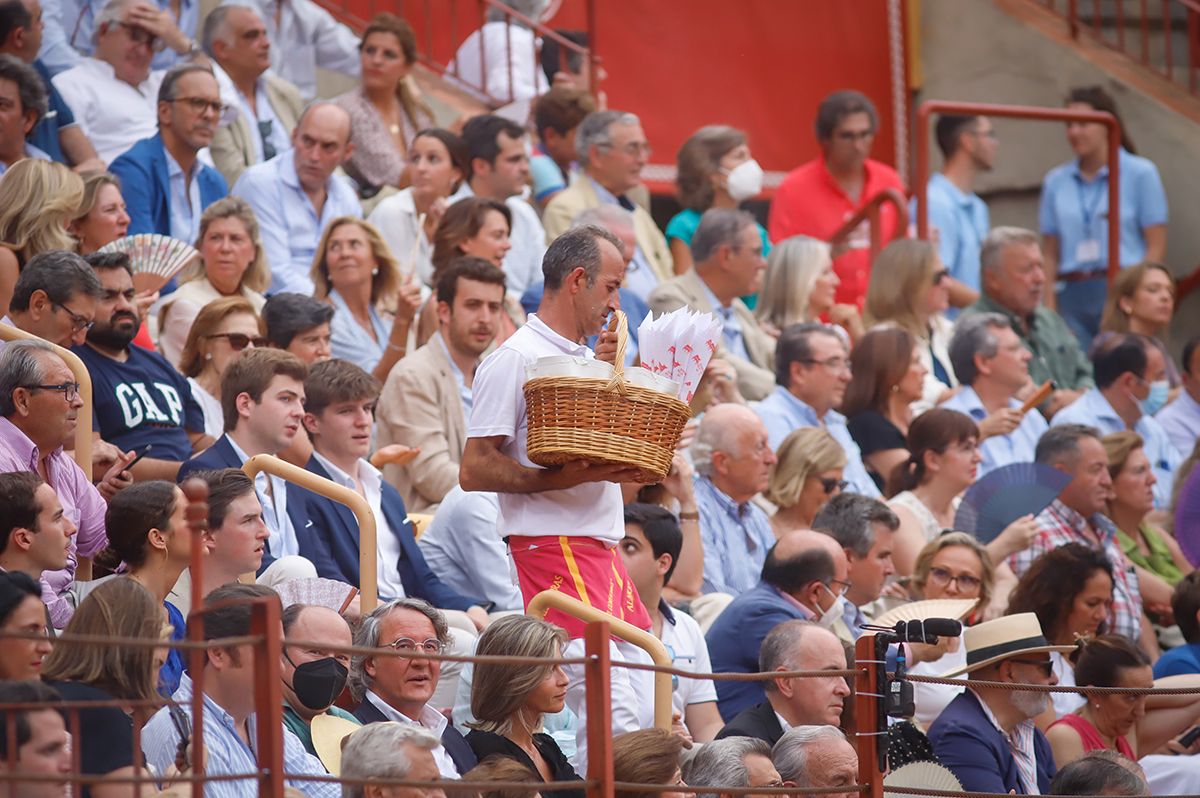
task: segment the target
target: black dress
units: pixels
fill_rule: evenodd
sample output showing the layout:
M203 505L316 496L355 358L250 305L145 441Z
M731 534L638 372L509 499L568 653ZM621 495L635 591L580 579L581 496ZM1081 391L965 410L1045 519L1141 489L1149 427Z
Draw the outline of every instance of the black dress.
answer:
M905 437L895 425L883 415L874 410L865 410L847 420L847 427L853 439L858 446L865 463L865 458L876 452L894 449L908 449ZM868 472L879 488L883 492L887 476L878 474L867 465Z
M80 749L81 769L84 775L102 776L123 768L134 766L133 735L133 719L117 706L78 709L78 736L74 735L69 710L60 710L68 731ZM115 697L100 689L77 681L60 681L46 680L46 684L54 688L64 701L112 701ZM84 785L82 792L84 798L90 798L90 788Z
M500 755L512 758L524 765L541 781L540 772L526 752L519 746L504 736L492 732L473 730L466 735L466 739L480 761L491 755ZM551 736L544 733L534 733L533 738L534 745L551 770L554 781L582 781ZM585 798L586 794L584 789L575 790L541 791L542 798Z

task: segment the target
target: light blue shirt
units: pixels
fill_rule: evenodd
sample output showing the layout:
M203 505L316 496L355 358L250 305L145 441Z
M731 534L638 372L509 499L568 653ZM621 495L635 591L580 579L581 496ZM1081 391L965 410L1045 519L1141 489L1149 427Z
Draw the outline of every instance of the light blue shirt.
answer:
M847 464L843 472L851 491L867 496L881 498L879 489L871 478L862 462L861 451L850 434L843 415L833 410L828 411L823 418L819 419L815 410L782 386L778 386L764 399L751 405L765 425L772 449L777 450L787 436L796 429L822 426L842 447L847 457Z
M200 216L203 208L197 176L202 166L199 160L195 161L190 176L185 176L182 168L164 146L164 153L167 160L168 170L170 231L171 237L193 245L199 239Z
M1059 274L1104 269L1108 261L1108 166L1103 166L1091 181L1085 181L1079 169L1078 159L1054 168L1044 177L1039 210L1039 227L1043 234L1056 236L1059 241ZM1140 262L1146 255L1145 228L1168 223L1168 211L1166 195L1157 169L1152 162L1121 148L1119 156L1120 180L1120 263L1123 268ZM1083 245L1081 253L1081 243L1095 240L1096 246ZM1083 260L1080 254L1096 255Z
M983 440L979 447L982 460L978 467L977 478L981 478L992 470L1017 462L1034 462L1037 441L1049 426L1041 414L1035 411L1026 412L1019 426L1009 434L993 436ZM969 416L978 424L989 414L977 394L971 386L962 386L957 393L940 406L945 409L954 410ZM1010 398L1008 407L1019 410L1022 403Z
M53 76L81 63L82 57L77 50L69 45L63 21L62 7L64 3L69 7L73 4L64 0L45 0L41 4L42 12L43 30L41 46L37 57Z
M207 695L204 696L203 735L207 774L211 776L255 773L260 767L256 753L239 737L233 717ZM306 751L302 742L283 725L283 766L287 784L314 798L341 798L342 787L334 782L316 782L293 778L301 775L328 776L319 759ZM142 730L141 741L146 763L159 777L174 764L179 741L178 733L167 708L163 707L153 715ZM243 798L256 792L254 781L247 780L208 781L204 791L206 798ZM185 673L172 697L191 721L192 682ZM252 714L246 723L249 738L256 742L256 717ZM271 763L263 762L261 767L268 767Z
M724 306L701 278L699 281L710 304L716 316L721 320L723 342L728 352L744 360L751 360L745 345L742 326L740 320L734 312L732 304Z
M963 192L942 173L938 172L931 176L927 185L927 199L929 224L938 230L938 249L942 262L953 278L976 291L980 291L980 253L982 242L990 228L989 210L985 202L976 194Z
M659 283L658 277L640 246L636 246L633 257L626 271L624 286L644 301L648 299L650 293ZM632 201L624 197L619 198L594 180L588 177L597 196L602 204L615 205L631 213L635 210Z
M1152 466L1157 482L1154 488L1155 507L1160 509L1169 507L1174 476L1183 458L1171 443L1166 432L1158 421L1153 417L1142 415L1132 429L1141 436L1144 442L1144 451ZM1071 423L1088 425L1097 428L1102 436L1126 430L1125 424L1098 388L1091 388L1072 403L1055 414L1050 425L1055 426Z
M1155 418L1162 427L1176 450L1185 456L1191 453L1200 435L1200 405L1184 388L1176 399L1158 412Z
M60 0L62 13L61 23L67 44L84 55L93 55L95 20L106 4L105 0ZM195 41L198 35L199 3L194 0L180 0L180 12L176 24L183 33ZM187 59L187 55L180 55L168 47L154 55L151 64L152 69L166 69ZM171 15L169 0L148 0L152 4Z
M714 485L707 476L695 476L694 482L704 555L703 593L724 593L736 596L751 589L760 581L762 568L768 551L775 544L775 536L766 513L752 502L738 504Z
M311 295L315 289L309 274L320 236L330 221L341 216L363 217L356 193L343 178L333 174L326 182L327 197L319 215L301 187L296 171L294 150L289 149L269 161L249 167L240 176L231 193L246 200L251 206L259 223L262 243L272 274L270 293L290 291Z
M368 309L371 324L375 335L374 340L361 326L351 313L344 299L336 289L332 289L329 294L329 300L335 311L330 323L331 339L330 345L333 357L356 364L369 373L373 371L383 356L392 330L391 323L383 319L372 304Z
M298 540L293 524L287 512L287 482L283 478L260 471L254 478L256 494L263 509L263 519L270 532L267 544L269 553L277 559L289 555L299 555ZM243 464L250 458L227 432L225 437ZM268 493L268 484L270 488L270 497Z
M469 419L473 405L473 393L471 387L466 384L465 377L450 354L443 336L437 336L436 340L443 350L455 381L462 405L465 418Z

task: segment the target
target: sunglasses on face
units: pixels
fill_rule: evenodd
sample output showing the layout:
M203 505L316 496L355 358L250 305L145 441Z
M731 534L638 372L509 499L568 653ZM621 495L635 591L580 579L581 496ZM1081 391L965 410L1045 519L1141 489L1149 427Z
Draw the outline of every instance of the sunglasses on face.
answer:
M1017 663L1033 666L1040 668L1046 678L1052 677L1054 661L1048 658L1043 660L1037 660L1013 658L1011 661Z
M848 481L843 479L817 477L825 494L830 495L836 492L840 493L849 485Z
M209 339L218 338L225 338L233 351L242 351L252 344L256 348L266 347L269 343L265 337L251 337L242 333L218 333L205 336Z

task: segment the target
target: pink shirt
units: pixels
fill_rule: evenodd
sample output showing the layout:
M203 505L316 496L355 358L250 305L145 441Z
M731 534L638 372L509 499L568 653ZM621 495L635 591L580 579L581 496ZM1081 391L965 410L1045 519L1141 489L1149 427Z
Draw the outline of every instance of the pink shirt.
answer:
M63 629L73 614L74 606L63 596L74 581L78 556L92 557L108 545L105 524L106 502L81 469L60 445L48 458L47 471L49 484L54 488L64 509L64 513L79 529L72 541L66 569L44 572L41 577L43 598L49 609L51 620L56 628ZM0 417L0 472L28 471L35 472L41 455L33 442L7 418Z

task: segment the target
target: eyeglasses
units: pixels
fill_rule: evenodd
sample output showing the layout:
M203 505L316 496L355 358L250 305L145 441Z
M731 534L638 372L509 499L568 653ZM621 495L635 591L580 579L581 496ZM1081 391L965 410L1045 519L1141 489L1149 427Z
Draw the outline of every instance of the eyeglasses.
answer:
M1017 663L1035 666L1041 669L1045 677L1049 678L1053 673L1053 660L1049 659L1040 660L1036 660L1016 658L1012 658L1010 661Z
M267 346L269 341L264 337L251 337L243 333L232 333L218 333L204 336L209 339L216 338L225 338L233 351L241 351L252 345L257 348L262 348Z
M51 302L52 306L63 311L68 315L72 322L72 332L91 329L95 322L83 316L74 312L63 303Z
M603 145L610 149L615 149L626 155L633 157L640 155L649 158L652 153L652 148L648 142L631 142L622 146L618 147L612 144Z
M847 480L842 479L818 477L820 483L825 494L830 495L834 493L843 491L849 484Z
M981 581L978 577L968 574L956 575L945 569L938 567L934 567L929 570L928 577L929 581L940 587L946 587L952 582L956 582L960 589L969 592L980 590Z
M42 384L38 384L19 386L31 390L40 390L56 392L62 392L67 403L73 402L78 397L79 393L80 383L76 382L67 382L65 383L49 385Z
M195 114L202 114L206 111L210 111L219 116L223 115L228 108L225 104L218 100L212 100L200 97L185 97L183 98L175 98L165 101L171 103L182 103L187 105Z
M132 41L138 44L143 44L150 48L153 52L159 52L163 50L165 46L165 42L155 35L146 29L141 27L122 22L120 26L126 30L129 37Z
M838 372L849 370L850 366L847 358L840 356L835 356L823 360L813 359L806 359L799 361L807 365L819 365L825 367L831 371Z
M870 140L875 134L874 129L862 131L840 131L834 134L834 138L844 142L853 142Z
M842 596L852 587L852 583L844 580L835 579L831 579L829 583L822 583L834 596ZM836 592L831 585L837 588Z
M402 637L385 646L393 649L398 652L407 652L409 653L419 651L426 654L439 654L445 651L446 646L442 642L435 638L427 639L419 643L411 638Z
M262 144L263 158L264 161L271 160L276 156L277 152L276 148L271 138L273 130L273 119L257 120L258 130Z

